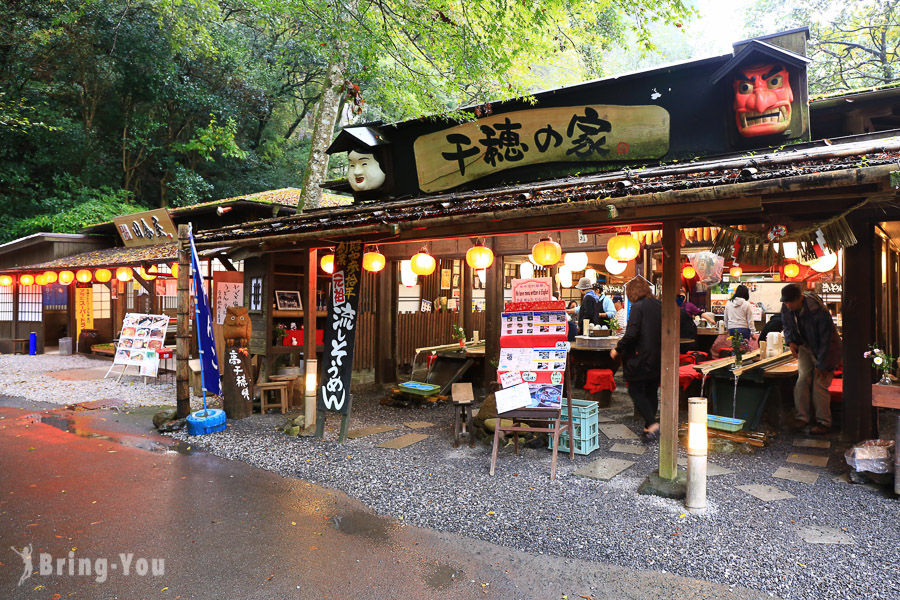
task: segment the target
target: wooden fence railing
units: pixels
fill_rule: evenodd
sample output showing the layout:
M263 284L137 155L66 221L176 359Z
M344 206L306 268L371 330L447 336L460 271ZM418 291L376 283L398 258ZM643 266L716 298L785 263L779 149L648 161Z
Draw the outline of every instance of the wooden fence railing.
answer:
M415 354L415 348L452 343L453 324L461 322L457 312L420 313L401 313L397 315L396 324L398 340L398 364L411 363ZM353 366L354 370L374 369L375 357L375 340L377 336L375 313L361 313L358 318L358 326ZM473 316L473 329L478 331L483 340L486 333L484 329L485 317L484 312L475 312Z

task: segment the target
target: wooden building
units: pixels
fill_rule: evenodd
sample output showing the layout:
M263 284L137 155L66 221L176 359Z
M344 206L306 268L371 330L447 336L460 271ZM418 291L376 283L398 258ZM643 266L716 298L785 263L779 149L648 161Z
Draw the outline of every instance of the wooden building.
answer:
M374 284L374 361L378 381L393 381L402 331L397 311L398 260L408 258L423 247L436 257L458 261L479 238L495 250L496 262L486 272L483 336L487 339L487 371L499 352L498 320L502 306L505 255L523 255L541 236L558 236L567 250L603 246L606 237L622 231L661 230L662 296L673 298L679 287L683 230L714 225L721 231L740 231L745 243L759 246L776 224L785 227L780 241L798 241L808 251L813 244L807 232L840 224L848 233L833 247L844 251L843 326L854 334L845 336L843 434L852 441L872 435L871 370L862 353L879 336L879 315L887 314L887 340L897 337L897 248L892 222L900 218L897 196L900 143L892 132L871 132L819 140L812 129L806 89L805 29L736 43L734 54L538 93L534 103L513 100L470 108L474 121L460 124L439 119L391 124L372 123L343 130L330 150L349 152L353 171L347 182L358 202L352 207L308 211L294 216L203 231L197 238L199 248L229 247L232 256L276 256L261 279L271 278L258 306L272 306L274 285L288 285L287 276L302 294L304 307L317 306L318 257L341 240L376 244L390 260L387 268L367 280ZM674 444L677 403L677 306L664 301L663 438L662 472L674 472ZM316 355L315 327L306 327L302 351L307 359ZM460 318L471 335L473 316L464 286ZM475 281L467 270L462 281Z

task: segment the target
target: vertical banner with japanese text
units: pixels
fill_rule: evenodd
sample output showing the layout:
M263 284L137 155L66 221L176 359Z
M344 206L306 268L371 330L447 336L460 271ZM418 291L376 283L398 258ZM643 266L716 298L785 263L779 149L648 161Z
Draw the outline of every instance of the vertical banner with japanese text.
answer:
M93 288L91 284L83 285L76 286L75 295L76 340L78 338L82 329L93 329L94 325L93 318Z
M324 336L324 349L319 378L320 384L317 405L319 410L348 414L350 407L349 396L357 320L362 263L363 242L347 242L339 244L335 252L334 271L332 278L332 294L328 304L328 313Z

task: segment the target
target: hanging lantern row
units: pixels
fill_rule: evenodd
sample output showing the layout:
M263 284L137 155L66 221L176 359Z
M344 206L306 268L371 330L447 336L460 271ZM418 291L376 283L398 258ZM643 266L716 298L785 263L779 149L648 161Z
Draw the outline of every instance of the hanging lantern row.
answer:
M607 247L608 254L616 260L623 262L627 262L633 260L639 255L641 246L640 242L629 233L620 233L608 240Z
M58 283L62 285L68 285L76 281L80 283L89 283L93 281L100 283L106 283L112 280L113 274L111 270L104 268L100 268L93 271L89 269L78 269L77 271L65 270L58 272L48 271L35 275L27 273L18 277L19 284L24 286L39 285L49 285ZM137 272L144 280L151 281L159 276L158 265L152 265L148 268L138 267ZM133 280L134 270L130 267L124 266L116 268L115 277L118 281L127 282ZM3 274L0 278L0 287L10 287L15 281L15 277ZM170 266L171 277L177 278L178 272L178 264L173 262Z

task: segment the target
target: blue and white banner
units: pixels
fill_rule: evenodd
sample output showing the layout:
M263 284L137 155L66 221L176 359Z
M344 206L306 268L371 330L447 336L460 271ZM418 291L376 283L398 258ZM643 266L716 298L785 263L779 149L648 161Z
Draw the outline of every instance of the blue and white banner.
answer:
M201 369L201 375L203 391L217 395L221 395L221 391L219 370L212 326L211 313L202 274L191 228L189 236L191 251L192 275L194 284L195 306L195 315L198 337L198 345L202 364Z

